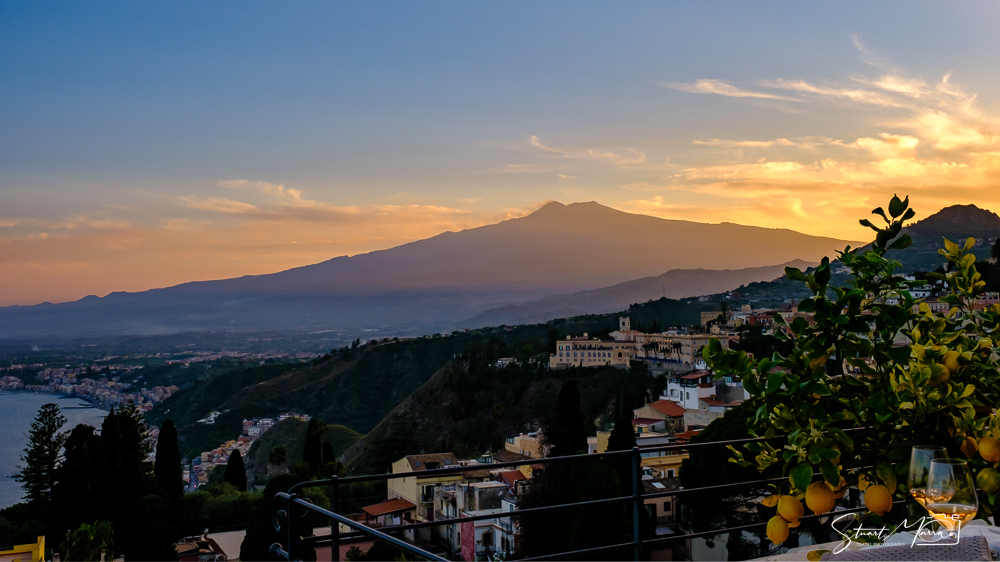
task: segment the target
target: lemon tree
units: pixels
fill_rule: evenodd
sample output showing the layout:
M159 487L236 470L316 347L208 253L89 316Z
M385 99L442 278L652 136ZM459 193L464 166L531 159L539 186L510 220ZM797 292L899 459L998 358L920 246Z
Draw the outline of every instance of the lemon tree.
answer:
M743 352L724 349L713 339L703 356L717 376L738 376L758 407L752 420L753 435L765 438L787 437L747 444L743 451L732 447L734 462L763 470L780 468L789 480L775 492L805 497L812 512L826 511L847 486L872 487L871 510L881 515L890 509L893 497L906 497L905 476L911 446L918 444L946 445L952 457L968 458L976 471L990 470L980 478L989 484L980 514L989 516L1000 486L996 470L1000 455L1000 430L995 412L1000 390L996 343L1000 337L1000 307L978 308L976 304L985 285L976 270L971 238L961 246L945 239L941 254L949 263L948 273L938 275L951 292L940 299L949 309L937 312L910 294L916 283L899 274L901 266L891 253L908 247L912 241L902 230L904 222L915 216L908 199L893 197L887 208L872 211L884 224L859 221L876 232L872 245L862 249L845 248L836 258L848 272L845 283L831 284L833 263L825 257L814 271L786 268L786 277L806 284L812 295L798 304L798 315L775 316L776 336L793 344L791 353L751 359ZM813 489L811 506L807 490Z

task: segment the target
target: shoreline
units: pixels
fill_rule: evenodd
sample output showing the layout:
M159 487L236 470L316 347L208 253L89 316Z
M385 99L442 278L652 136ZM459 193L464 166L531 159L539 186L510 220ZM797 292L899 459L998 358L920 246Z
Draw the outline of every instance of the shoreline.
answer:
M60 409L95 409L110 412L112 407L105 406L90 398L73 394L67 394L37 390L6 390L0 390L0 396L6 395L29 394L44 394L53 396L59 399L72 399L79 400L88 404L88 406L78 406L60 407Z

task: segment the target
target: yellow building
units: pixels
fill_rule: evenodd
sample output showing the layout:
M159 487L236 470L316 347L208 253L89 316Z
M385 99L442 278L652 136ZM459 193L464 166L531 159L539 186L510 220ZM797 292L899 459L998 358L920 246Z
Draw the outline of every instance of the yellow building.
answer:
M44 560L45 550L45 536L39 536L35 544L16 545L13 549L0 551L0 560L7 561L20 560L26 562L30 559L31 562L39 562Z
M581 337L572 338L568 335L565 340L558 341L554 353L550 354L550 368L565 368L573 366L587 367L612 366L629 366L630 362L635 356L637 347L635 342L628 341L606 340L588 337L587 332Z
M434 487L440 483L459 482L464 479L461 473L444 475L412 476L392 479L388 480L387 500L399 498L407 500L416 505L417 521L433 520ZM393 463L392 468L392 474L416 472L455 467L459 465L458 461L453 453L441 453L437 454L409 455Z
M636 443L640 450L641 466L645 469L651 469L655 478L667 478L678 477L683 460L690 457L686 450L678 449L667 451L646 452L642 450L673 445L685 444L694 432L686 432L675 436L650 433L636 436ZM588 438L590 452L596 454L606 453L610 432L600 430L595 437Z
M505 450L509 452L516 453L537 459L544 458L548 452L548 446L544 441L541 431L537 431L529 434L521 434L517 436L505 439Z

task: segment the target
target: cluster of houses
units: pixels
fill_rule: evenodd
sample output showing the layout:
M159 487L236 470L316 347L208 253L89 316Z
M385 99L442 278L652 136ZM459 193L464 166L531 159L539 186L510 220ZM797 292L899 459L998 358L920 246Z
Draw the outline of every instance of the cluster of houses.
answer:
M241 435L236 439L227 441L213 450L203 452L198 456L192 459L190 464L185 466L183 470L183 478L188 484L189 491L193 491L199 486L208 483L210 473L217 467L225 466L233 452L238 450L242 456L246 457L252 444L265 432L279 422L292 417L308 422L311 416L287 412L279 414L278 418L243 419ZM206 419L198 421L205 423L212 423L221 412L212 412Z

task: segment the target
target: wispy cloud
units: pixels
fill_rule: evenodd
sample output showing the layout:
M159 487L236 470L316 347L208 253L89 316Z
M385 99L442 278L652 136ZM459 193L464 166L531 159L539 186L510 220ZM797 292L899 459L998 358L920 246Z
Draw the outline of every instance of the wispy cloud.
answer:
M796 98L765 92L746 90L727 83L720 80L710 79L700 79L693 83L667 82L655 82L660 86L689 93L704 94L712 94L738 98L752 98L767 99L787 101L801 101Z
M578 149L568 148L558 148L544 144L537 136L533 135L529 138L531 146L551 155L556 155L570 159L590 160L623 167L632 165L643 164L646 160L646 154L642 151L632 148L626 148L615 152L608 150L585 148Z

